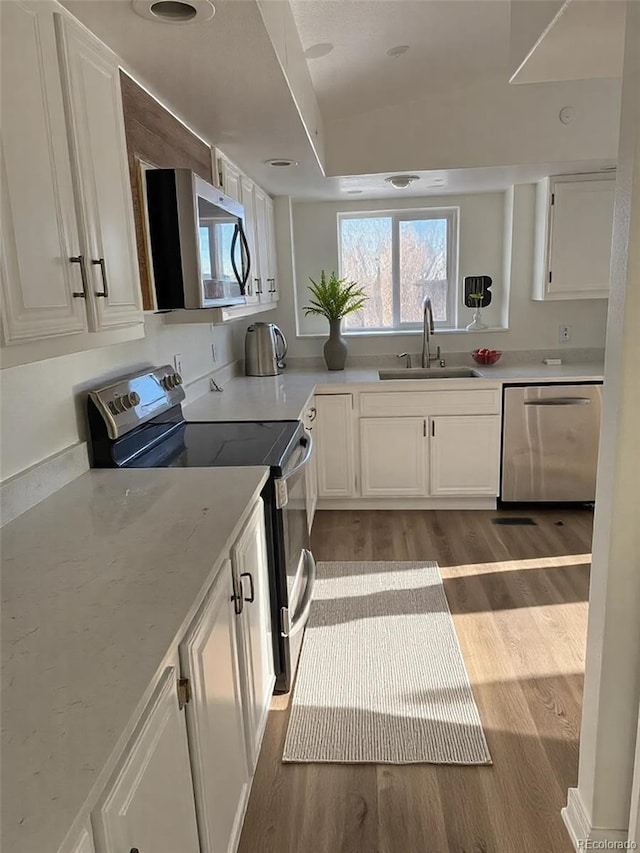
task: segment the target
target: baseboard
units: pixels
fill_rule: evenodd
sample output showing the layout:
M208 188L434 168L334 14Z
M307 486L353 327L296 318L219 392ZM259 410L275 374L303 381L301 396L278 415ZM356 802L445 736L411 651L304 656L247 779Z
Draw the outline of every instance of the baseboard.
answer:
M494 497L417 498L413 499L391 497L387 498L375 498L319 499L316 510L496 510L498 500Z
M11 521L89 470L88 450L86 442L80 442L12 477L0 484L0 498L2 506L2 525Z
M570 788L568 791L567 806L561 810L561 814L571 840L577 852L587 849L586 842L626 842L628 838L628 830L624 830L611 828L593 827L577 788Z

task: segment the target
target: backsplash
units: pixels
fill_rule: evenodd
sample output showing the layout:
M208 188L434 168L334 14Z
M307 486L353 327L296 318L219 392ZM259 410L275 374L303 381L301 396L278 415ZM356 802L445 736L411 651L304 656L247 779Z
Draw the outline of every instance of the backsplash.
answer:
M166 324L162 315L146 314L145 319L145 339L13 367L2 371L3 394L13 405L3 407L1 418L2 440L0 463L1 482L86 439L84 403L86 390L144 366L171 363L175 354L180 354L184 380L187 387L209 373L242 357L244 336L247 323L241 322L226 326ZM212 346L216 349L216 362L213 361Z

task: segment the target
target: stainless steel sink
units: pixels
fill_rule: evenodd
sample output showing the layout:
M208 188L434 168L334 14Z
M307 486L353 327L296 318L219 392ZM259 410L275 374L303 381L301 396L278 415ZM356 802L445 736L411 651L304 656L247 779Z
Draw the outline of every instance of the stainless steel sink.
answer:
M462 367L436 367L432 368L412 368L379 370L379 380L412 380L435 379L468 378L481 378L481 374L472 368Z

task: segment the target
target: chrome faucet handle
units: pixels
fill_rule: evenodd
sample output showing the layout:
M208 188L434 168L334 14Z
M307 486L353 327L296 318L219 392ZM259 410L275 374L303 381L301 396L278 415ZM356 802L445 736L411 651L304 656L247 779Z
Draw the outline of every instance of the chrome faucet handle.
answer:
M412 357L410 353L409 353L404 352L397 355L397 358L405 358L407 359L406 366L407 368L411 368L412 364Z

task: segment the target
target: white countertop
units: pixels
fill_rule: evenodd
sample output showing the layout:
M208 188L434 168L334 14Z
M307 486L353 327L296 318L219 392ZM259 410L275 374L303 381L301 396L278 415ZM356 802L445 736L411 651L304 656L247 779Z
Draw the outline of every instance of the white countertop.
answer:
M184 408L187 421L232 420L283 420L300 418L314 392L347 392L357 385L360 390L418 390L450 388L464 389L516 382L580 382L603 381L603 364L599 362L550 366L540 362L523 365L484 367L470 364L483 378L462 379L392 380L379 381L377 368L348 368L342 371L286 369L281 375L273 377L235 377L222 384L223 392L208 392Z
M78 815L97 797L127 739L169 652L186 630L212 581L216 564L233 543L268 475L268 468L224 468L214 469L92 470L6 526L2 532L2 850L12 853L55 853Z

